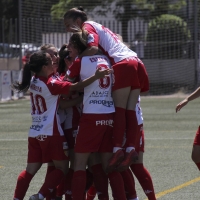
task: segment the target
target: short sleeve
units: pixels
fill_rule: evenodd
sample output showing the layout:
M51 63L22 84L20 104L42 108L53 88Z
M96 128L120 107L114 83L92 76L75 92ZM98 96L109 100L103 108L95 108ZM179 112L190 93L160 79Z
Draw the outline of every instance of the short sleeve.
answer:
M67 75L69 80L71 81L78 77L79 77L81 68L81 60L79 57L78 60L77 58L69 68L67 71Z
M86 32L87 30L88 36L88 45L89 47L94 46L98 46L99 42L99 37L95 29L91 24L85 23L84 22L83 28Z
M61 81L56 79L50 78L48 81L47 86L52 95L67 94L69 94L70 90L70 86L73 84L67 81Z

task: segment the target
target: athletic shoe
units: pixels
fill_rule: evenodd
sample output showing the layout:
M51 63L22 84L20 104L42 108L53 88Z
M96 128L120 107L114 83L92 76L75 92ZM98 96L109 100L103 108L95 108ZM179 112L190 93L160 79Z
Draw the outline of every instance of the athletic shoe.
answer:
M138 160L138 154L133 148L130 152L126 152L124 160L121 162L117 168L118 171L123 171L129 168L130 165Z
M124 153L122 149L117 150L115 153L114 152L110 160L106 170L107 172L111 172L112 171L123 161L124 157Z
M35 194L33 195L28 199L31 200L44 200L44 198L40 199L39 196L39 194Z

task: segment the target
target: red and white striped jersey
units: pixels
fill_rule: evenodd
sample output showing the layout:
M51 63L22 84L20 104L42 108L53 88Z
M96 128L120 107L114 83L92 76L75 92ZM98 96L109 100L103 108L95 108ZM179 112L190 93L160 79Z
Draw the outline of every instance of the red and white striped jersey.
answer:
M114 103L111 95L112 79L111 75L110 75L95 81L93 83L86 87L84 89L83 109L83 113L91 113L95 114L106 113L111 113L115 112ZM95 73L98 68L105 69L111 68L111 66L109 60L106 56L102 55L96 55L92 56L87 56L80 59L80 58L76 59L67 72L68 76L73 79L74 78L80 75L80 79L83 80L91 76Z
M112 64L114 64L126 58L134 56L135 57L137 57L137 54L133 51L128 48L123 42L121 42L117 35L107 28L98 23L97 23L93 21L87 21L83 23L82 28L88 32L88 46L98 46L103 52L110 60Z
M60 125L60 121L57 112L58 105L60 94L68 94L71 84L70 82L64 81L59 80L57 76L52 75L48 77L50 78L40 77L42 76L38 77L33 76L30 83L30 89L29 87L30 92L31 106L32 110L31 111L32 120L32 124L29 131L29 137L36 137L39 135L50 135L48 136L57 135L64 135Z

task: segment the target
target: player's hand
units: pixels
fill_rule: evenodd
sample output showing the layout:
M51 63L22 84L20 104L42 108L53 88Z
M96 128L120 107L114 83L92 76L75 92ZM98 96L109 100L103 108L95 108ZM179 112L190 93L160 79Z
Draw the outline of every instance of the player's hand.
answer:
M98 68L95 73L95 77L98 79L103 78L106 76L107 76L113 72L113 70L111 69L103 69L103 70L100 68Z
M188 99L185 99L179 103L176 107L176 112L180 111L182 107L183 107L188 103Z

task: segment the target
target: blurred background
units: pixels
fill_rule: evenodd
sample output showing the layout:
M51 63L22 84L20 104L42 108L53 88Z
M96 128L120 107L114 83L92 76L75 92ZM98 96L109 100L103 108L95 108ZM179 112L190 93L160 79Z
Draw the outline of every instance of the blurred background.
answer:
M15 80L19 80L20 72L23 68L23 64L27 61L31 53L39 49L40 46L45 43L52 43L59 49L64 43L68 43L70 34L66 33L63 20L64 13L70 8L82 6L84 10L89 16L91 20L98 22L112 30L113 32L121 35L125 43L134 51L135 51L145 64L150 80L150 95L160 95L173 94L178 92L189 93L199 86L200 78L200 0L94 0L13 0L0 0L0 96L1 100L7 98L2 98L2 91L9 90L1 87Z

